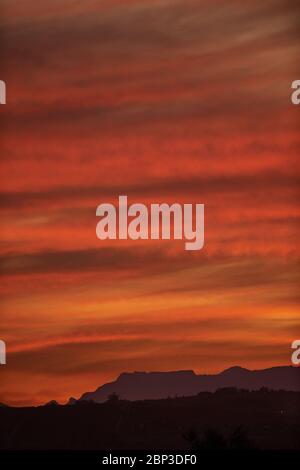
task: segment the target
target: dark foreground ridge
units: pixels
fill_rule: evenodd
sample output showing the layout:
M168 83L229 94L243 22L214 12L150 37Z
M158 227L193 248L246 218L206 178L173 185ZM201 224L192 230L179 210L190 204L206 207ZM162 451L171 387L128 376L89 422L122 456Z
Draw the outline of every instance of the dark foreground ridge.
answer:
M188 370L168 372L144 372L124 373L119 376L116 381L102 385L93 392L84 393L79 400L92 401L99 403L106 401L108 395L115 393L122 399L131 400L157 399L180 396L192 396L202 391L214 391L220 388L229 387L252 390L258 390L264 386L272 390L277 390L300 391L300 368L289 366L274 367L267 369L252 371L238 366L234 366L216 375L196 375L192 370ZM69 404L73 404L75 400L72 398Z
M5 450L27 449L36 450L77 450L150 449L157 450L178 449L191 451L214 450L239 450L243 449L292 450L300 449L300 392L274 391L263 389L259 391L238 390L233 388L227 388L213 392L202 392L193 397L181 397L157 400L131 401L121 400L115 395L111 395L106 403L100 404L85 401L77 402L73 405L59 405L53 402L47 406L23 408L0 407L0 449Z

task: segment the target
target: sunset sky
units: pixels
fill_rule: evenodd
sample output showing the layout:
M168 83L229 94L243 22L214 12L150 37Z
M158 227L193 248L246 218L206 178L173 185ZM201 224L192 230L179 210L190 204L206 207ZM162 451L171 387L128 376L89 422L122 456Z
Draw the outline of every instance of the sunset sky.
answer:
M0 106L0 183L0 259L1 263L0 338L7 343L7 364L0 367L0 401L13 405L41 404L52 399L64 402L115 378L123 371L193 369L198 373L215 373L233 365L256 368L290 364L291 342L300 336L299 301L299 107L291 105L291 81L300 79L298 18L300 13L299 2L279 0L217 0L42 0L1 0L0 78L7 84L7 105ZM96 236L96 207L103 202L116 203L120 194L128 195L129 202L205 203L205 245L203 251L185 252L183 241L100 241Z

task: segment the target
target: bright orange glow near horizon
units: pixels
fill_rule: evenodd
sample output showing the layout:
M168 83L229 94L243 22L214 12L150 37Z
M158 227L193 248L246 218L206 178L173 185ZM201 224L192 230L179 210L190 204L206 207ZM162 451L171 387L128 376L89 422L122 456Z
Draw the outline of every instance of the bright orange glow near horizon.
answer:
M196 373L214 373L234 365L257 369L279 365L290 365L291 343L299 334L299 107L290 104L291 82L299 77L299 37L297 21L299 7L295 1L272 0L265 2L170 0L95 1L47 0L43 2L3 0L1 8L1 79L7 83L7 104L0 107L1 141L0 145L1 211L0 249L1 263L0 337L7 343L7 364L0 368L0 401L13 405L41 404L52 399L64 402L113 379L124 371L193 369ZM183 241L101 241L96 238L96 207L103 202L116 202L120 194L128 195L129 202L205 203L205 247L199 252L185 252Z

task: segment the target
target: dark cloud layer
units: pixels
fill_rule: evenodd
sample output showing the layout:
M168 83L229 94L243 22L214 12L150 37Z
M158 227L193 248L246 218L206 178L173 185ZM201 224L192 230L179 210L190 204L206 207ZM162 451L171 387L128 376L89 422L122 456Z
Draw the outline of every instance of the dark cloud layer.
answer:
M135 185L128 185L108 186L102 183L97 186L71 187L54 188L47 191L4 192L0 193L0 207L5 208L18 208L29 205L32 206L55 201L71 204L73 202L88 200L92 199L96 201L102 202L104 198L117 199L119 195L125 194L132 198L151 197L157 198L157 194L161 197L170 197L173 193L177 196L188 195L203 197L209 193L222 194L253 194L254 198L257 191L263 192L264 196L268 198L268 192L278 191L279 199L282 192L295 190L295 197L298 197L299 176L295 174L285 174L277 172L265 172L258 175L244 175L212 176L214 175L192 177L188 179L183 178L174 180L159 180L149 183L142 182Z

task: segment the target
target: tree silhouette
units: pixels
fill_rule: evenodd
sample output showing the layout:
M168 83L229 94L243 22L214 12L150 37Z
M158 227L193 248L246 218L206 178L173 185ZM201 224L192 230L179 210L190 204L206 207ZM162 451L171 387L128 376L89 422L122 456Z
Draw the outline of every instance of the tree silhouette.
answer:
M226 441L222 434L218 431L213 429L208 429L203 432L200 437L197 432L196 433L193 429L183 435L184 439L188 441L191 445L192 451L213 450L222 450L226 449L227 445Z
M246 450L252 448L252 444L245 430L242 426L238 426L232 433L229 437L228 441L228 445L230 449L241 450Z
M193 451L226 450L245 450L253 448L252 444L246 432L242 426L238 426L228 437L225 436L219 431L211 428L203 431L200 435L194 430L192 429L183 435L184 439L189 442Z
M119 402L120 400L120 398L118 394L114 392L110 394L109 394L107 398L107 402L113 404L115 404Z
M222 434L218 431L213 429L209 429L204 432L203 438L200 441L200 449L203 450L222 450L226 449L227 445L226 441Z

